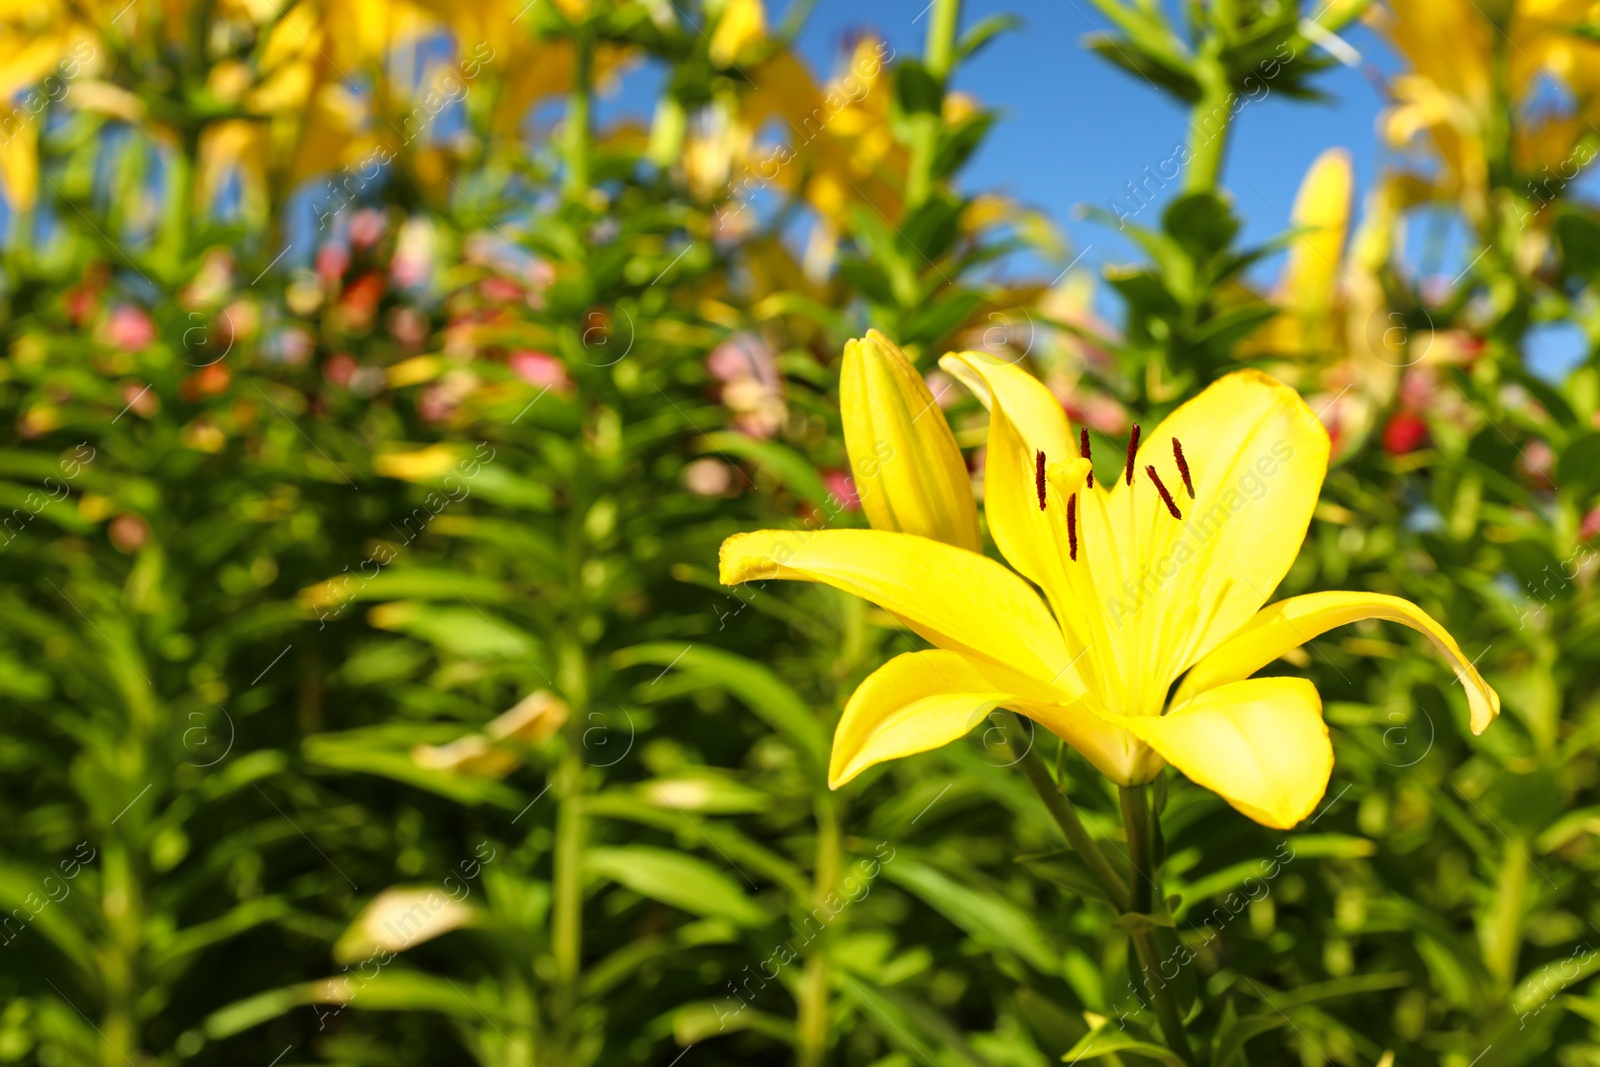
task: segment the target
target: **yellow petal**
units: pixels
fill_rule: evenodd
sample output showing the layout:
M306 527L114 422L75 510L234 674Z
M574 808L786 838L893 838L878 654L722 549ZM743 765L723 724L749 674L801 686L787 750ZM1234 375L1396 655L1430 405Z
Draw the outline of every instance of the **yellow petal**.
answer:
M1370 618L1399 622L1426 635L1444 656L1467 693L1473 734L1480 734L1499 713L1501 702L1447 631L1414 604L1398 597L1372 593L1333 591L1296 596L1264 608L1234 635L1194 666L1179 691L1177 700L1244 678L1284 654L1335 627Z
M1257 371L1240 371L1224 377L1178 409L1141 440L1132 488L1120 477L1113 491L1088 494L1080 559L1086 559L1106 597L1106 616L1129 687L1119 711L1155 715L1179 674L1237 630L1265 603L1299 552L1326 472L1330 440L1320 422L1292 389ZM1172 439L1181 441L1197 497L1189 498L1174 459ZM1145 470L1153 465L1184 517L1173 519Z
M840 401L846 447L863 510L874 529L914 534L979 552L981 540L969 474L958 446L940 407L903 351L874 329L863 339L846 343L841 371Z
M1312 812L1326 790L1333 763L1333 753L1318 694L1309 681L1296 678L1262 678L1241 681L1207 691L1163 716L1128 716L1115 719L1196 783L1219 794L1238 810L1263 825L1288 830Z
M985 476L985 510L994 540L1011 566L1041 587L1075 647L1101 648L1097 632L1098 608L1084 610L1096 600L1088 573L1072 560L1071 537L1066 519L1070 498L1081 491L1091 464L1080 458L1060 404L1043 384L1019 368L981 353L969 352L945 356L940 365L968 386L990 410ZM1045 508L1040 507L1037 458L1042 451L1046 457ZM1082 661L1081 668L1101 670L1097 653Z
M764 8L760 0L728 0L722 7L709 43L710 58L719 66L728 67L736 64L746 49L761 42L766 36L766 21Z
M1354 182L1350 156L1344 149L1325 150L1315 161L1302 182L1294 205L1293 222L1296 233L1290 244L1279 296L1298 320L1299 334L1295 348L1300 353L1326 352L1331 348L1330 319L1342 258Z
M873 530L763 531L730 536L720 548L720 580L727 585L778 578L820 582L864 598L912 623L921 634L944 649L988 656L1046 685L1069 686L1073 682L1072 658L1045 604L1022 578L985 556L914 535Z
M850 698L836 731L829 771L830 787L837 788L875 764L935 749L960 738L997 707L1004 706L1023 713L1068 742L1113 779L1127 782L1132 751L1144 748L1130 734L1077 705L1061 704L1061 695L1031 679L980 657L945 651L926 651L899 655L869 676Z
M17 129L8 131L0 129L6 138L0 142L0 195L8 204L12 215L29 215L37 200L39 173L37 120L27 120Z
M1050 461L1062 461L1077 456L1077 447L1071 436L1070 427L1061 403L1045 385L1022 368L980 350L946 354L939 365L975 394L985 407L993 411L996 399L1020 434L1030 452L1044 451Z

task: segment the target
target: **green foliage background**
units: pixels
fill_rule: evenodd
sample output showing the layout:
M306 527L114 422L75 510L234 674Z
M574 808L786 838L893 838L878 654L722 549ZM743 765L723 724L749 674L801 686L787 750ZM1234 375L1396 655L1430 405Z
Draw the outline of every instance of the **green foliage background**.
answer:
M521 71L487 63L452 121L461 136L405 139L383 179L307 186L295 153L269 147L260 183L204 201L219 125L287 121L217 97L226 64L266 77L279 24L339 14L338 5L145 5L9 14L43 39L59 16L95 41L95 78L139 105L121 116L67 92L36 119L38 202L10 213L0 274L0 502L9 512L0 559L0 1062L55 1064L981 1064L1173 1062L1130 975L1129 944L1016 766L1018 746L1038 746L1096 836L1121 835L1115 791L1057 743L996 715L965 743L877 769L837 794L824 785L831 725L855 684L913 639L869 606L824 588L720 588L713 561L724 536L760 526L862 526L842 487L835 368L844 340L876 325L920 359L994 342L1101 401L1152 419L1249 357L1314 392L1322 365L1244 346L1275 310L1240 279L1264 250L1241 249L1221 175L1225 137L1197 143L1187 191L1140 240L1149 260L1108 278L1127 308L1120 335L1065 314L1042 287L1000 285L985 267L1027 246L1057 255L1042 219L959 190L959 171L995 116L945 93L950 71L977 47L1004 48L1004 20L965 26L954 0L933 3L924 55L898 57L850 112L868 131L799 151L755 203L740 186L759 156L736 132L774 114L838 114L827 95L799 96L788 26L735 33L749 6L594 2L501 11L496 50L568 70L559 125L530 137L495 117ZM1173 775L1158 793L1177 988L1206 1064L1600 1064L1596 641L1590 508L1600 487L1600 367L1592 357L1557 386L1526 374L1521 343L1533 322L1594 323L1596 213L1563 197L1537 206L1545 251L1530 258L1511 219L1530 205L1506 136L1474 227L1487 253L1447 303L1426 300L1398 262L1382 262L1383 322L1471 336L1473 360L1413 360L1432 392L1376 394L1366 432L1348 436L1286 594L1336 586L1402 594L1443 620L1505 698L1503 720L1474 740L1450 674L1418 640L1374 626L1321 639L1297 665L1324 692L1338 759L1326 806L1309 826L1276 834ZM1280 2L1197 9L1181 31L1154 7L1102 0L1116 33L1094 46L1193 104L1197 126L1268 56L1359 14ZM650 129L596 129L589 108L609 63L647 55L672 72ZM567 715L554 735L459 742L537 692L557 696ZM784 241L806 219L834 265L819 273ZM1430 431L1421 448L1385 448L1379 429L1403 414ZM476 744L481 762L441 770L416 748ZM982 410L964 398L950 412L964 445L982 441ZM470 30L441 10L437 30L467 56ZM1306 60L1279 87L1313 93L1318 63ZM411 943L384 948L385 923L410 914ZM991 336L1026 310L1040 337ZM754 361L730 376L708 353Z

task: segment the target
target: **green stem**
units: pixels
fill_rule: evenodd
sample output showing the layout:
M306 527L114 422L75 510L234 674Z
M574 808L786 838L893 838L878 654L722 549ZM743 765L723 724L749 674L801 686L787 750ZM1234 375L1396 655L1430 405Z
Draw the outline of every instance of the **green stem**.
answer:
M555 977L551 1007L556 1050L560 1064L571 1062L581 958L582 910L582 869L584 838L581 789L583 768L577 734L570 735L556 775L556 792L559 803L555 832L552 915L552 950L555 966ZM572 722L582 724L582 715L573 714Z
M1031 745L1018 761L1023 773L1038 794L1073 848L1107 892L1119 910L1126 910L1130 899L1128 886L1103 854L1080 820L1073 805L1060 789L1035 749ZM1021 730L1021 721L1018 717L1017 726Z
M825 938L807 957L799 994L798 1028L798 1067L820 1067L825 1062L828 1042L828 973ZM826 901L838 885L841 856L841 839L838 815L832 793L819 794L816 802L817 836L812 906L827 909Z
M590 127L591 123L594 40L592 31L586 26L579 29L576 42L577 66L573 88L569 98L566 122L566 167L564 192L569 200L583 199L587 194L590 186Z
M1153 836L1150 810L1145 785L1121 786L1120 797L1130 855L1130 876L1132 883L1131 912L1148 915L1152 909L1155 888L1152 849ZM1167 1045L1187 1063L1194 1063L1193 1054L1180 1009L1168 984L1159 978L1161 958L1154 927L1144 924L1136 924L1130 928L1135 951L1145 978L1144 986L1152 1001Z
M1507 839L1493 896L1493 903L1481 922L1479 933L1485 966L1501 993L1510 991L1516 977L1521 938L1521 926L1527 902L1528 860L1521 844Z
M103 885L102 906L109 938L98 953L103 997L100 1055L101 1067L114 1067L124 1060L124 1050L141 1049L142 1045L137 1008L142 931L144 922L136 853L119 838L108 839L103 849L102 871Z
M1129 910L1140 913L1150 913L1153 899L1152 891L1149 807L1143 786L1120 786L1120 799L1130 856L1130 873L1132 884Z
M1189 192L1211 192L1218 186L1233 115L1233 94L1221 63L1210 56L1200 56L1196 63L1196 73L1202 84L1202 95L1191 108L1188 133L1189 167L1185 188Z
M942 106L935 110L916 114L911 133L910 150L911 156L906 185L905 204L907 215L928 199L934 187L933 167L942 125ZM960 15L960 0L934 0L928 15L929 19L923 65L939 89L938 98L942 102L947 81L954 65L955 41Z
M931 11L925 44L925 63L931 75L942 85L950 74L954 64L955 41L960 15L960 0L936 0Z
M1186 1063L1193 1064L1194 1060L1182 1014L1169 986L1159 980L1160 953L1153 928L1147 926L1132 930L1131 936L1140 965L1146 977L1145 988L1153 1003L1167 1046Z

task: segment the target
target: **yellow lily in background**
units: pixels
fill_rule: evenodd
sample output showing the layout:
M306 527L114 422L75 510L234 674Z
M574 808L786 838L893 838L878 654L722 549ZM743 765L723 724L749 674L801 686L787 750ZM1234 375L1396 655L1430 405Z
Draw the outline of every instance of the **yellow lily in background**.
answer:
M866 510L874 530L762 531L732 536L721 547L723 583L783 578L822 582L877 603L936 647L897 656L866 679L847 703L835 735L829 781L837 789L872 765L956 741L997 706L1023 713L1067 742L1119 785L1146 784L1168 763L1264 825L1288 829L1310 813L1325 792L1334 758L1318 695L1309 680L1249 675L1332 627L1374 617L1399 622L1424 633L1448 660L1467 692L1473 733L1483 731L1499 712L1499 700L1445 630L1416 606L1397 597L1363 592L1316 592L1263 607L1299 552L1326 472L1330 440L1296 392L1258 371L1229 374L1174 412L1141 441L1136 425L1123 472L1111 486L1092 478L1087 431L1075 440L1057 398L1029 373L980 352L946 355L940 365L977 395L990 411L985 481L988 528L1010 568L974 550L966 538L977 516L946 511L947 485L963 461L941 413L904 354L878 334L854 345L846 363L845 436L864 499L886 498Z
M1367 196L1360 225L1351 233L1355 180L1349 152L1339 147L1322 152L1306 172L1295 199L1285 265L1270 299L1282 309L1280 314L1237 346L1237 354L1244 359L1276 359L1272 372L1294 386L1317 408L1334 437L1334 461L1359 449L1394 396L1402 369L1432 347L1432 337L1423 338L1415 351L1406 351L1413 339L1401 316L1389 308L1381 274L1391 265L1407 192L1415 185L1393 175L1379 180Z

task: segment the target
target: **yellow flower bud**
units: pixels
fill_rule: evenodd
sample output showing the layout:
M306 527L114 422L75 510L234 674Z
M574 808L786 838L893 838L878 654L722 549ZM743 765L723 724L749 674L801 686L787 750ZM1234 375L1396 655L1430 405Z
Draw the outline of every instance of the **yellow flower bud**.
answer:
M841 373L841 408L846 446L862 507L874 529L914 534L980 552L981 541L969 474L953 434L929 388L900 348L874 329L846 345Z

